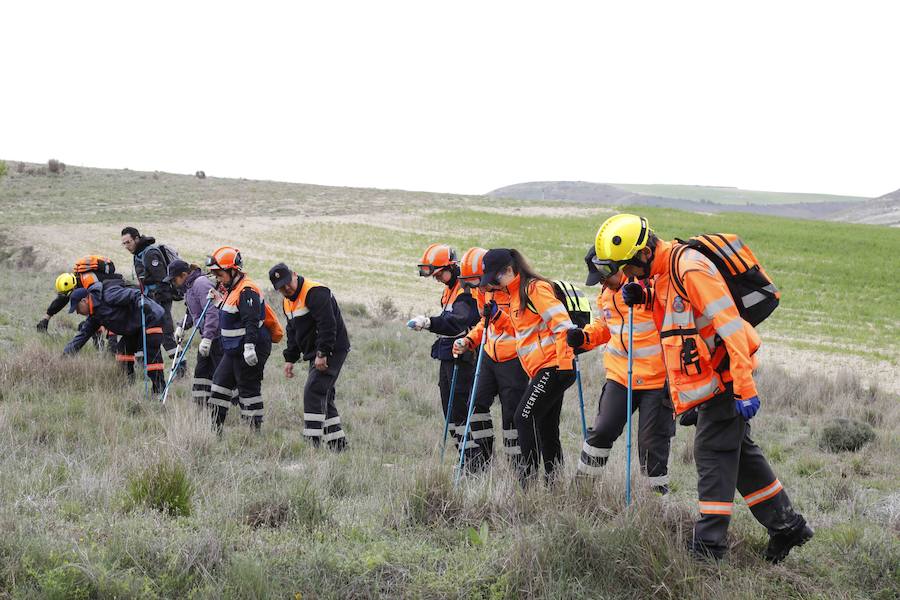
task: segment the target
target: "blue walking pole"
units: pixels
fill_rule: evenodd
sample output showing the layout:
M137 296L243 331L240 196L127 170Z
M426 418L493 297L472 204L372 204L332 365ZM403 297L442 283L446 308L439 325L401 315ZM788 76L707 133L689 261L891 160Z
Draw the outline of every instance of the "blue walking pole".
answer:
M194 327L183 350L179 356L176 362L172 367L170 374L163 393L162 403L165 404L170 386L174 380L175 375L187 352L190 347L193 338L197 331L201 327L207 311L212 302L212 298L209 298L200 315L197 322Z
M627 429L626 446L627 450L626 469L626 505L630 505L631 501L631 467L632 433L633 380L633 353L634 309L630 307L629 312L628 347L628 375L627 398Z
M141 293L140 304L142 327L143 357L143 362L145 386L145 394L148 400L150 396L149 383L149 376L147 363L148 359L147 350L146 320L145 311L145 299L142 289Z
M452 413L457 377L459 368L458 359L454 358L454 364L451 381L448 404L446 411L445 422L443 433L443 438L440 457L442 464L444 458L449 429L449 425Z
M473 378L468 407L466 424L460 444L460 456L454 486L458 485L464 467L465 457L465 450L471 425L471 419L474 411L476 390L484 353L484 348L487 338L488 325L489 319L485 317L485 324L476 365L475 373Z
M577 388L579 401L581 420L583 436L583 440L586 440L587 436L587 429L585 411L583 396L583 392L579 361L576 355L573 360L575 371Z

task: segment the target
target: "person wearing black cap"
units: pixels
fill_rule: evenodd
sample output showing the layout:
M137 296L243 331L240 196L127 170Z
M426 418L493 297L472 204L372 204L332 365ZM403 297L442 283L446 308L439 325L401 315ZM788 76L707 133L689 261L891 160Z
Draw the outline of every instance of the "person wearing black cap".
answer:
M481 280L486 289L493 292L503 291L509 298L509 332L515 334L517 355L530 380L518 405L514 416L522 458L520 465L520 481L524 485L534 478L543 462L546 480L551 480L557 468L563 461L559 422L565 391L575 382L574 353L566 341L566 332L575 327L566 308L556 296L552 283L534 271L521 253L513 249L490 249L483 258L484 275ZM494 320L497 316L496 305L485 304L486 319Z
M210 397L213 374L223 355L219 329L219 310L213 302L207 307L202 323L198 321L214 287L209 278L204 276L199 266L175 259L168 267L168 274L165 281L170 283L184 295L187 314L184 329L189 329L195 325L200 328L200 338L198 348L197 361L194 371L192 385L192 399L199 405L205 407ZM185 335L183 331L176 330L176 338Z
M587 351L605 344L604 363L606 378L598 405L598 412L583 444L577 471L582 476L596 476L601 474L616 440L620 437L627 421L627 410L629 310L622 297L621 284L625 281L620 277L604 278L593 262L595 251L593 245L585 257L588 273L586 285L604 284L596 300L600 315L583 329L572 329L567 332L567 341L574 349ZM641 469L654 491L664 494L669 490L668 462L671 438L675 433L673 409L666 385L666 374L659 337L651 310L643 305L634 306L633 377L633 411L639 411L638 430L638 453Z
M164 314L162 307L151 299L143 298L140 290L119 285L108 285L104 282L97 282L87 288L79 288L73 291L70 298L70 314L75 312L87 317L76 335L65 347L64 355L72 355L78 352L102 326L121 335L120 351L116 358L123 366L129 381L134 379L135 354L142 351L145 330L147 351L146 366L155 393L162 392L164 382L161 350Z
M269 277L274 289L284 296L283 310L287 319L287 343L283 355L285 360L284 373L289 379L294 377L293 364L301 359L309 362L308 376L304 390L304 427L302 435L317 446L324 442L331 450L342 451L347 445L346 435L341 425L341 419L335 404L335 385L343 365L350 350L350 340L337 302L329 287L300 276L283 263L278 263L269 270Z

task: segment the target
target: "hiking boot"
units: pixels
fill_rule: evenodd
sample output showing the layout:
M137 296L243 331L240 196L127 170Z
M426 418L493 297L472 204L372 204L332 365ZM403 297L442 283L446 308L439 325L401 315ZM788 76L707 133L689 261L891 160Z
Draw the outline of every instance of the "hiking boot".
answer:
M814 535L814 531L801 517L801 521L799 525L786 531L777 533L771 536L768 544L764 552L764 559L775 564L785 559L792 548L801 546L811 539Z
M712 563L723 560L726 553L725 549L715 548L699 540L694 540L689 546L688 550L691 557L698 561Z

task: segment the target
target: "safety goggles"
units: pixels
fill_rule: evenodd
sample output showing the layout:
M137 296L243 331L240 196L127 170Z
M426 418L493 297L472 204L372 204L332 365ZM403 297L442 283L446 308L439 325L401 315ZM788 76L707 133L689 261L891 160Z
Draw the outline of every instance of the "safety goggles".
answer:
M629 261L615 261L607 259L601 259L595 256L594 256L591 261L601 278L601 283L616 273L625 265L629 263Z
M445 266L439 266L428 264L418 264L418 273L420 277L428 277L432 276L447 267Z
M460 282L463 287L470 288L475 288L481 285L481 278L479 275L474 277L470 277L464 278L460 277Z

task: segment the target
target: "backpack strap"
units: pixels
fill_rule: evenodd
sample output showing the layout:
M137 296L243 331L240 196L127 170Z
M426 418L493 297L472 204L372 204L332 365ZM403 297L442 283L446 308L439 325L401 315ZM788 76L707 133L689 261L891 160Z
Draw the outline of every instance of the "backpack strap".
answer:
M689 247L686 243L676 237L676 241L680 243L672 250L670 258L670 279L676 289L676 293L686 300L688 296L682 280L682 276L678 271L678 264L685 250Z

